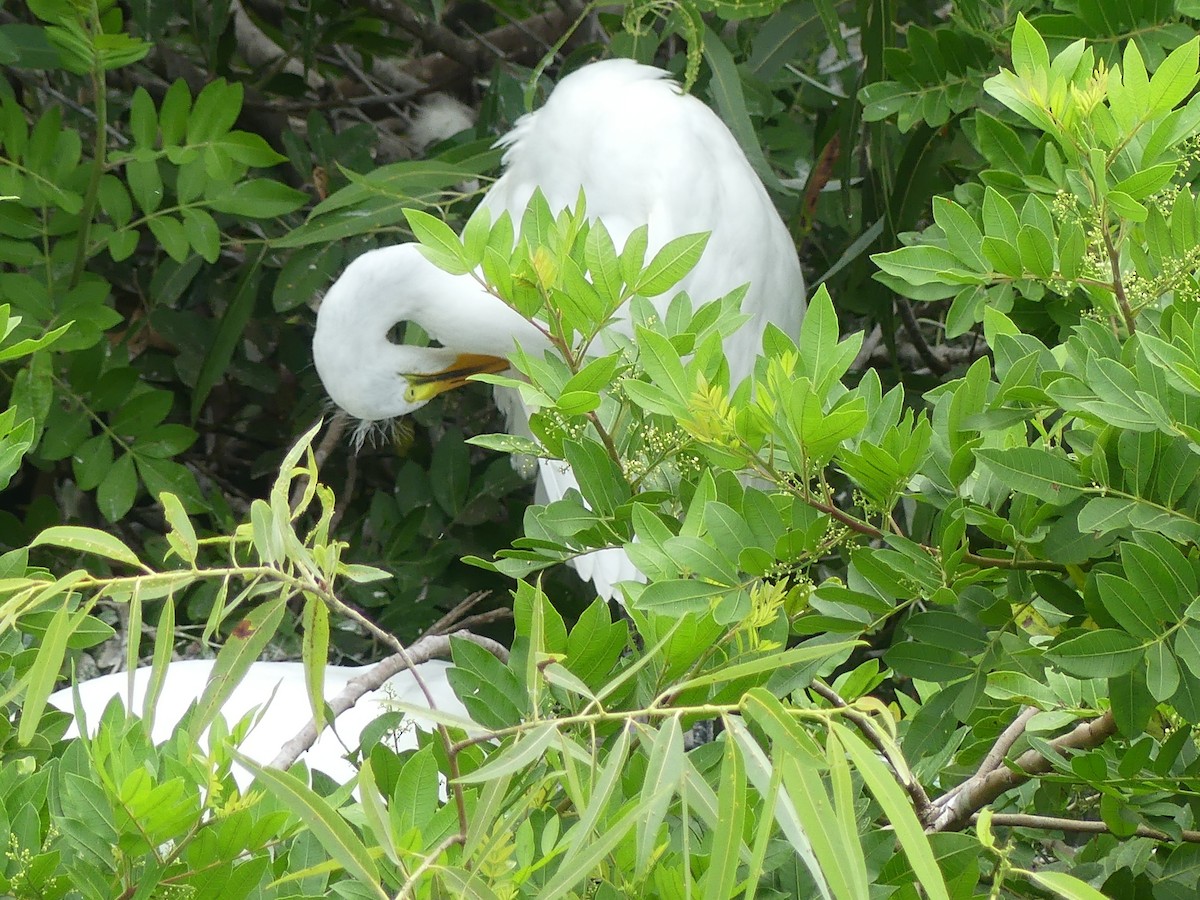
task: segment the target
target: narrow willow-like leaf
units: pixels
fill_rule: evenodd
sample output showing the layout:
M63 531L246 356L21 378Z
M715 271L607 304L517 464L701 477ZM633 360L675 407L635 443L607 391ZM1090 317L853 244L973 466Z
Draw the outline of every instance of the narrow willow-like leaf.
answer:
M830 884L831 892L840 900L865 900L869 894L865 878L860 882L856 876L860 869L865 870L861 847L857 839L848 845L840 839L846 830L846 823L839 820L819 772L810 764L780 751L776 744L776 761L783 771L783 784L812 843L813 849Z
M772 672L782 668L833 657L862 645L862 641L847 641L838 643L806 645L786 650L722 668L672 686L671 691L676 693L685 689L705 685L723 683L765 672Z
M85 612L81 610L73 620L65 600L51 620L26 679L27 688L18 730L18 742L23 746L28 744L34 736L49 697L62 666L68 640L75 624L82 619Z
M487 782L482 789L478 800L468 821L468 828L463 850L463 860L471 860L475 858L494 825L501 815L504 808L504 803L511 781L511 775L502 775Z
M374 833L377 844L381 846L392 863L404 869L404 865L396 852L395 841L387 808L377 784L369 758L364 758L359 769L358 786L359 795L367 825Z
M562 868L571 868L589 845L590 838L608 807L617 784L623 773L630 745L630 729L623 728L617 738L601 772L593 787L587 806L581 813L578 823L571 830L570 844L562 863Z
M626 810L607 830L600 833L592 840L584 844L580 852L572 859L563 858L554 877L536 896L537 900L555 900L568 895L568 891L581 880L590 875L601 860L615 849L633 827L641 813L640 803L631 802Z
M387 900L388 895L379 884L379 871L370 853L345 820L325 800L303 784L293 775L263 766L236 750L233 755L266 786L277 799L302 820L329 854L376 896Z
M736 881L740 850L747 811L747 786L745 766L736 741L726 739L720 772L720 788L718 796L721 827L713 830L713 843L709 869L705 878L703 896L708 900L725 900L732 895Z
M1085 882L1067 873L1048 871L1040 872L1019 870L1022 875L1042 887L1067 900L1105 900L1106 895Z
M324 698L325 678L329 644L329 611L323 600L313 595L306 593L303 614L304 632L302 646L302 656L306 689L318 733L324 728L326 707Z
M509 747L496 754L483 766L467 774L460 776L458 783L482 783L513 774L541 756L557 735L557 725L551 721L536 726L523 733L520 738Z
M55 546L74 551L101 556L135 567L145 569L134 552L115 536L99 530L80 526L52 526L41 531L29 544L30 548L45 545Z
M765 798L773 793L776 799L773 809L767 810L774 816L784 834L812 877L822 897L828 900L833 900L830 886L813 850L812 844L802 825L791 798L785 789L772 788L776 770L746 727L735 717L727 717L726 724L728 731L738 743L743 753L748 778L760 795ZM775 755L787 754L790 749L778 742L775 746Z
M949 894L928 837L914 811L908 796L875 753L858 735L836 722L830 722L831 733L849 756L871 792L880 805L895 831L907 858L929 900L949 900Z
M158 699L166 679L167 669L174 651L175 607L173 594L164 602L160 615L155 636L155 642L150 674L143 703L142 716L148 733L152 733Z
M219 653L210 673L209 679L189 726L189 733L196 739L210 724L268 642L274 636L286 609L287 597L279 596L250 612L237 626Z
M637 874L639 879L645 877L654 854L659 831L684 768L683 736L679 716L673 716L664 722L653 735L641 796L644 813L637 825Z

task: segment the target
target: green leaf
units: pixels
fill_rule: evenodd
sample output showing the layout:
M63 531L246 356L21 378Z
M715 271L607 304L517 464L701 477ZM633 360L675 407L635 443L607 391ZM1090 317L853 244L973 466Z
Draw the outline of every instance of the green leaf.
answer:
M191 399L191 420L195 422L212 388L220 381L231 362L244 330L253 312L261 273L261 264L267 248L263 245L258 254L244 263L240 279L225 309L212 344L208 347L200 372L197 376Z
M453 518L459 514L467 501L470 484L470 458L460 430L453 428L447 430L435 448L429 470L430 487L435 500L447 515Z
M1036 277L1046 279L1050 278L1054 271L1054 250L1049 237L1045 232L1031 225L1022 225L1018 237L1018 247L1022 266Z
M655 255L647 266L634 286L635 291L645 297L653 297L664 293L674 286L694 268L699 261L708 242L709 232L685 235L667 242Z
M951 252L971 269L981 272L987 271L989 267L980 250L983 235L973 217L962 206L947 198L939 196L933 199L933 209L935 220L946 236Z
M1014 69L1017 75L1023 78L1035 79L1038 74L1048 72L1050 66L1048 50L1043 39L1036 29L1022 14L1018 13L1012 36L1012 58Z
M1013 491L1029 494L1054 505L1065 505L1080 497L1084 482L1077 468L1064 457L1037 447L1016 447L1002 450L980 449L975 451L976 458L993 472L1000 482Z
M1137 172L1114 185L1110 191L1121 192L1135 200L1141 200L1157 192L1167 185L1175 175L1176 167L1175 163L1163 163Z
M34 737L48 698L52 690L62 665L68 641L74 626L68 605L64 602L53 616L26 680L26 693L18 729L18 742L23 746L27 745ZM82 614L77 614L76 619L82 618Z
M1017 870L1029 880L1067 900L1106 900L1106 895L1085 882L1067 873L1047 870L1039 871Z
M196 738L207 729L268 642L275 634L286 610L287 596L279 596L254 609L239 621L218 654L206 685L188 725L189 734Z
M614 307L621 298L624 281L621 274L620 262L611 236L601 221L597 220L592 223L585 242L584 259L595 286L601 295Z
M163 197L163 185L157 162L153 160L142 161L132 159L126 163L126 178L130 191L142 212L148 215L154 213L161 204Z
M1175 49L1160 63L1149 83L1148 95L1145 99L1146 108L1144 115L1148 118L1166 113L1187 98L1197 84L1198 78L1197 67L1200 39L1194 38Z
M873 254L870 259L883 271L902 279L913 285L921 285L943 281L946 272L961 272L968 275L957 255L948 250L932 245L923 244L903 248L885 253Z
M1100 629L1088 631L1052 645L1047 651L1047 656L1069 673L1086 678L1108 678L1129 673L1141 662L1145 652L1142 642L1125 632L1114 629Z
M718 806L718 819L722 826L713 832L714 838L709 869L705 876L703 896L708 900L723 900L733 895L737 877L744 825L748 811L745 765L735 740L725 740L719 779Z
M105 557L138 568L144 568L134 553L118 538L111 534L94 529L77 526L52 526L41 531L30 543L30 547L47 545Z
M422 245L425 254L435 265L452 274L464 274L472 270L459 238L445 222L430 214L416 209L404 209L404 215L414 235Z
M217 212L257 219L275 218L293 212L308 203L308 195L272 179L252 179L235 184L231 189L225 188L207 199L208 205Z
M858 734L849 730L836 721L830 721L831 734L845 750L872 794L879 803L888 819L923 890L931 900L949 900L949 894L941 870L938 866L928 836L913 810L908 796L897 782L893 774Z
M637 874L642 878L648 872L659 844L659 833L675 791L662 789L668 786L678 786L685 766L684 743L679 717L675 716L665 721L653 734L653 740L647 741L646 730L641 731L643 747L649 742L647 768L641 791L644 814L637 824Z
M187 143L192 145L205 143L228 132L236 120L242 108L243 88L241 82L228 83L223 77L208 83L197 96L187 122Z
M219 228L211 215L200 209L183 209L181 213L184 234L193 249L210 264L217 262L220 254L221 240ZM151 220L151 226L157 220ZM175 258L181 261L181 256Z
M330 629L328 608L323 600L313 595L305 595L302 615L303 631L302 652L305 684L317 734L321 732L325 723L325 673L329 650Z

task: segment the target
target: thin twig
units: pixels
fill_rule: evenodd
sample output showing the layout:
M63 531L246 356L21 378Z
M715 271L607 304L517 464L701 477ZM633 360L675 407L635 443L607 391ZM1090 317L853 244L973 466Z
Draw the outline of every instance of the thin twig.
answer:
M1135 317L1129 304L1121 276L1119 254L1113 244L1106 225L1102 225L1100 229L1103 238L1107 255L1109 259L1113 282L1112 288L1130 336L1136 332L1136 324Z
M938 804L942 807L967 785L973 783L973 779L981 779L994 770L999 768L1012 747L1024 732L1028 723L1039 711L1033 707L1023 707L1016 719L1004 730L979 766L974 776L951 789L937 799Z
M485 68L490 61L488 55L481 53L475 44L460 37L440 24L423 19L402 3L391 0L360 0L358 6L376 16L394 24L456 62L464 68L472 72L478 72Z
M1112 833L1108 825L1101 821L1087 820L1078 820L1056 817L1026 814L994 814L991 818L992 824L997 826L1055 830L1067 832L1103 834ZM1200 843L1200 831L1183 830L1179 837L1140 824L1136 829L1135 836L1166 842ZM978 821L978 813L970 817L973 824Z
M395 900L403 900L408 897L412 897L420 877L434 865L439 857L453 845L465 843L465 835L459 834L452 834L439 843L422 861L409 877L401 890L396 896Z
M478 591L471 594L457 604L449 611L426 629L425 634L440 634L452 628L458 627L458 623L464 618L467 612L484 599L490 595L490 591Z
M945 362L933 352L920 330L920 326L913 312L911 303L907 298L897 296L895 305L913 347L921 358L934 374L945 375L949 370Z
M985 757L978 769L975 777L982 777L1001 766L1005 757L1024 732L1030 720L1040 712L1036 707L1024 707L1016 718L1001 734L992 748Z
M810 685L811 690L839 709L845 717L857 727L864 736L888 762L897 781L910 796L920 820L926 824L931 823L936 810L922 786L916 778L905 777L903 773L907 768L897 764L893 758L893 748L883 740L875 724L869 716L851 707L837 692L820 680L814 680Z

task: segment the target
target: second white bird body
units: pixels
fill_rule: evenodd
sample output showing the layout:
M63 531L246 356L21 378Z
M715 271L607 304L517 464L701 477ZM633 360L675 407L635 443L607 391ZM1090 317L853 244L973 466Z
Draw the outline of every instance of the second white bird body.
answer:
M312 718L301 662L255 662L220 709L229 728L251 711L262 715L240 747L241 752L262 765L272 762L284 745ZM302 758L311 770L321 771L340 783L351 781L357 771L344 755L358 746L363 728L398 702L428 708L428 702L409 670L389 678L382 688L364 695L357 704L336 718L336 731L326 728ZM168 740L190 705L201 697L212 671L214 660L188 660L169 663L157 705L150 739L158 745ZM108 704L116 699L136 714L142 714L152 667L141 667L134 672L132 695L128 672L100 676L82 682L76 687L89 732L94 733ZM438 710L465 718L467 714L446 679L448 663L436 660L423 663L417 668L434 697ZM325 682L326 701L337 696L351 679L366 672L370 667L327 666ZM50 696L49 704L74 715L74 691L66 687ZM395 743L397 750L417 746L410 722L408 731L400 734ZM234 777L243 790L253 779L243 767L234 765ZM433 722L420 719L421 726L429 730ZM76 722L66 736L79 734Z

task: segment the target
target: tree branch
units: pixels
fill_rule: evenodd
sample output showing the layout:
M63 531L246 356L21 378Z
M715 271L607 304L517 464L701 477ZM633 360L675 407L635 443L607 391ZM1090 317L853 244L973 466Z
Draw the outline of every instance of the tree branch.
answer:
M1009 790L1052 769L1052 762L1036 750L1028 750L1015 761L1012 768L995 768L988 772L976 774L962 785L932 803L940 811L929 829L934 832L957 830L970 821L971 816ZM1071 731L1051 741L1049 746L1055 751L1063 754L1070 749L1086 749L1100 745L1116 732L1116 722L1110 709L1097 718L1082 723Z
M355 705L366 694L380 689L389 679L403 671L432 659L449 657L450 651L449 635L431 635L419 639L409 647L404 655L398 653L386 658L349 681L342 692L328 702L334 720ZM305 752L313 746L319 734L314 720L310 720L301 730L281 747L279 753L269 764L270 768L287 769ZM460 630L452 636L469 640L485 648L503 661L507 661L508 653L504 647L491 639Z
M1055 830L1078 833L1109 834L1113 832L1103 821L1078 820L1056 817L1024 814L993 814L991 820L993 825L1000 826ZM1167 842L1200 843L1200 831L1184 830L1178 838L1144 825L1139 825L1136 829L1136 836ZM978 820L978 814L971 816L972 825Z

